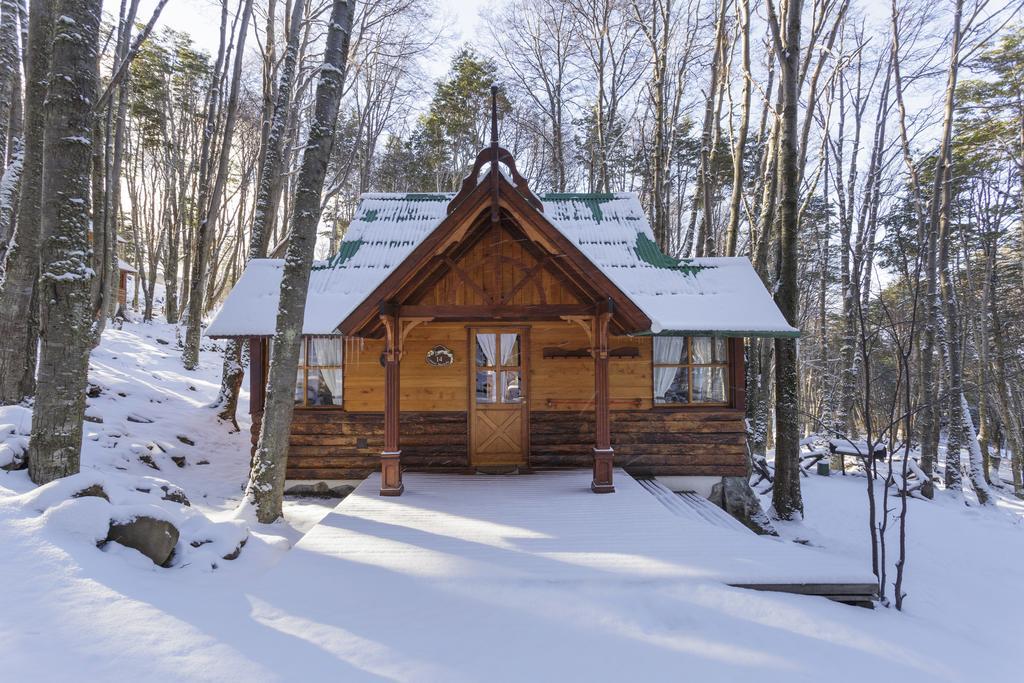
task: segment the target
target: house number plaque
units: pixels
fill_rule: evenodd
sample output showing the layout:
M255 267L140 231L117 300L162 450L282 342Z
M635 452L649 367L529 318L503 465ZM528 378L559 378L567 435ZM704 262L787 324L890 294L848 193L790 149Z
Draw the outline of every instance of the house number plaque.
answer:
M426 361L428 365L439 367L444 367L451 366L454 362L454 352L446 346L438 345L428 351L426 355Z

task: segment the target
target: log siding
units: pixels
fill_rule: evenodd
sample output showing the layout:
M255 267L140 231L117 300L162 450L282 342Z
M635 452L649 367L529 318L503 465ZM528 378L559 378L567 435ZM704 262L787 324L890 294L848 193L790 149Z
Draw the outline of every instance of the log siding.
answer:
M635 475L690 475L743 476L747 474L743 412L735 409L698 410L693 409L611 410L611 437L616 465ZM334 409L296 409L293 420L287 472L288 480L361 479L379 468L384 439L384 413L355 413ZM403 469L463 472L471 470L467 450L467 413L460 411L438 412L402 412L400 422ZM530 442L529 465L532 469L588 468L592 466L595 421L592 409L569 414L565 411L531 411L530 416ZM260 413L253 414L253 444L259 435Z

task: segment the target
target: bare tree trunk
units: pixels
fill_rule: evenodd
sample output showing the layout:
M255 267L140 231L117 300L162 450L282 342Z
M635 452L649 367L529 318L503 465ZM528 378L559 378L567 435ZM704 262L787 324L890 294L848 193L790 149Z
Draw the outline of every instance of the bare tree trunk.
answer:
M20 69L18 50L18 33L19 9L15 0L3 0L0 4L0 166L5 168L11 162L18 135L13 134L12 127L17 127L13 115L16 111L15 100L20 98L20 80L16 80L15 75Z
M718 127L718 114L721 101L720 86L722 63L725 59L727 30L726 26L727 0L720 0L717 14L714 50L710 67L709 85L706 99L701 141L699 186L700 190L702 217L697 236L695 248L697 257L713 255L714 247L713 204L715 189L715 179L712 167L715 151L716 131Z
M44 304L38 379L28 454L30 478L39 485L79 471L83 421L93 318L90 303L91 280L94 276L89 257L91 139L94 102L98 89L97 57L102 0L61 0L58 5L46 97L41 218L44 227L40 287Z
M195 241L195 250L189 296L185 342L183 349L183 363L186 369L193 370L198 366L202 316L203 317L210 256L210 246L215 233L228 172L228 167L235 124L237 118L238 100L245 44L254 0L244 0L229 96L217 171L209 197L209 206L199 206L205 212L201 218Z
M752 90L750 47L750 11L749 0L739 0L740 6L739 29L741 33L742 49L742 68L744 81L740 120L733 152L733 183L729 219L726 234L725 256L735 256L738 238L741 202L743 193L745 153L749 124Z
M255 506L258 521L271 523L282 516L282 504L289 436L294 403L294 385L301 343L305 304L318 224L321 216L320 204L328 161L330 156L345 73L354 12L354 0L334 0L325 49L325 57L315 95L314 115L306 145L304 149L291 221L291 231L282 278L279 308L271 355L265 410L246 493L247 502Z
M139 0L129 0L126 13L121 18L115 52L115 64L114 73L123 73L116 85L117 100L115 109L113 102L109 104L109 114L113 115L112 128L108 128L107 133L110 137L106 145L109 155L104 175L104 205L102 226L94 226L94 239L98 230L102 230L105 236L105 252L102 258L95 258L94 261L101 264L99 296L93 303L97 312L97 322L94 333L94 343L99 344L100 335L108 317L113 317L117 311L120 283L117 233L121 210L120 195L128 101L129 70L120 68L129 58L130 37L135 24Z
M267 138L265 144L258 187L248 253L246 261L266 256L270 228L283 185L284 161L283 151L285 127L298 55L300 28L305 7L305 0L293 0L294 4L289 29L288 40ZM218 415L221 420L230 421L237 431L238 427L236 416L238 397L244 375L246 343L233 337L226 342L220 392L213 406L222 408Z
M945 292L940 297L940 235L943 220L948 223L950 216L944 215L943 204L948 209L945 194L952 137L955 90L958 74L963 0L955 0L954 19L944 107L944 117L939 154L937 156L929 210L928 247L926 317L922 378L927 397L926 406L921 418L921 451L922 467L926 473L930 473L937 458L941 409L940 397L933 367L938 328L942 321ZM957 428L963 427L958 396L947 401L952 409L950 416L950 434L952 435L955 420ZM955 480L958 489L960 480L959 455L958 449L954 470L950 472L948 456L945 476L947 487ZM959 448L960 433L951 437L957 440L955 446ZM947 374L951 371L947 352Z
M770 25L780 66L780 88L782 95L782 120L779 153L780 237L780 275L775 301L791 326L798 326L797 244L799 237L799 197L798 140L799 74L802 0L791 0L785 5L784 28L779 23L773 0L768 0L767 5ZM773 490L773 509L781 519L793 519L803 514L799 474L799 386L796 339L779 337L775 342L776 388L776 472Z
M40 243L44 122L46 87L51 49L55 0L33 0L26 54L28 62L25 108L25 144L23 168L17 215L17 246L8 253L5 279L0 289L0 404L16 404L34 393L39 320L36 292L39 273L39 247Z

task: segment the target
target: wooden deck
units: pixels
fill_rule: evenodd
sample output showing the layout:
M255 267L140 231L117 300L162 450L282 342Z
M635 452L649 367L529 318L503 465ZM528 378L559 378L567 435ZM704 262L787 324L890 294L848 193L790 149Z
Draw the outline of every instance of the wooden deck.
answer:
M712 581L740 587L846 597L873 583L870 573L841 562L819 550L756 535L727 523L720 515L716 524L708 521L709 510L684 515L672 510L623 470L615 471L616 494L598 497L589 493L590 471L572 470L508 476L407 473L405 496L385 500L378 495L379 475L371 475L296 546L340 559L339 568L352 564L387 567L395 571L425 572L447 580L613 581L631 583L654 581ZM685 507L698 504L683 497L678 497Z

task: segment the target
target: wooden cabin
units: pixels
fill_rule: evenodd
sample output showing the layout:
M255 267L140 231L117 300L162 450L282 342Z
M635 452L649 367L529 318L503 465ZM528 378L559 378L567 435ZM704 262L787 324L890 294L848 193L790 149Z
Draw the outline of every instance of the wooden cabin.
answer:
M673 259L661 253L635 194L533 194L508 152L494 142L481 153L459 193L364 194L338 252L311 271L304 325L305 342L297 378L287 472L288 481L357 480L380 468L382 496L403 493L402 470L518 472L551 468L593 468L593 491L613 492L613 466L639 475L697 477L745 476L749 470L745 447L744 336L795 336L746 258ZM263 258L251 262L206 333L212 337L247 337L251 344L250 382L253 441L259 430L283 261Z

